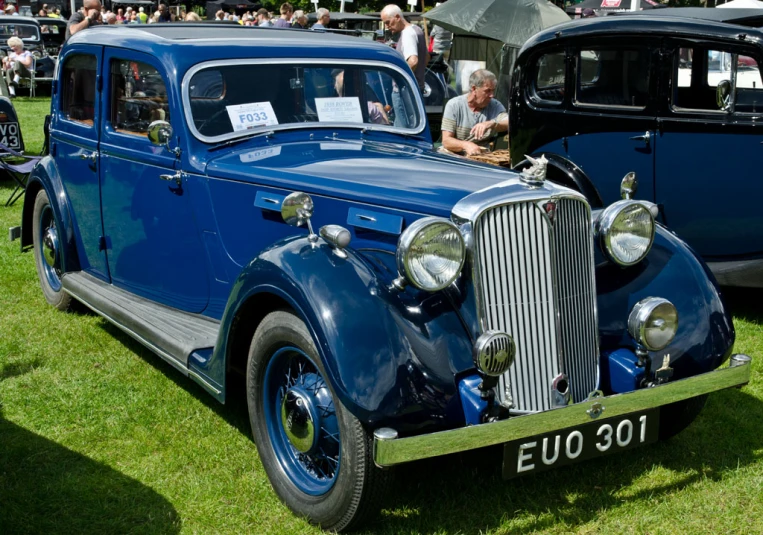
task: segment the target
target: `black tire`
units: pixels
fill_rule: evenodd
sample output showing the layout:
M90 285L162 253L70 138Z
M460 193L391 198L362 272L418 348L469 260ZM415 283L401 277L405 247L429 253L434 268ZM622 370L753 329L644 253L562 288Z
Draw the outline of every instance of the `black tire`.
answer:
M707 394L666 405L661 408L659 438L661 440L666 440L676 435L688 427L697 417L703 409L707 400L708 396Z
M377 512L392 481L392 472L378 469L373 462L371 437L361 423L340 404L327 382L323 379L326 375L313 341L304 323L290 312L278 310L266 316L257 329L250 346L246 379L247 397L253 436L264 468L277 495L292 511L327 530L338 531L355 529ZM287 434L295 432L291 421L308 421L298 415L291 418L297 412L282 412L288 393L295 391L304 392L312 388L312 400L300 399L297 403L298 407L319 406L320 422L317 433L310 435L314 450L301 454ZM330 441L337 433L339 438L334 451ZM338 433L324 432L324 425ZM313 474L305 467L317 467Z
M45 189L39 191L35 199L33 214L33 249L38 276L43 294L47 302L59 310L65 311L71 307L72 297L63 290L61 282L61 242L57 239L58 231L56 219Z

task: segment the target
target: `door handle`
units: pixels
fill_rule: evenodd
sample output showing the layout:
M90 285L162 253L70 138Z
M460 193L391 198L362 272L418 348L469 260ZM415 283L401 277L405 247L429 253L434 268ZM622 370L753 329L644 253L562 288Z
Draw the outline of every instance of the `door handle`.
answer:
M160 179L168 181L175 181L178 187L182 186L183 173L179 171L174 174L160 174L159 177Z
M85 160L90 160L90 162L94 164L97 162L98 152L86 153L86 152L80 154L80 159Z
M651 134L649 131L646 131L645 134L631 137L628 139L636 141L641 141L645 143L645 145L650 146Z

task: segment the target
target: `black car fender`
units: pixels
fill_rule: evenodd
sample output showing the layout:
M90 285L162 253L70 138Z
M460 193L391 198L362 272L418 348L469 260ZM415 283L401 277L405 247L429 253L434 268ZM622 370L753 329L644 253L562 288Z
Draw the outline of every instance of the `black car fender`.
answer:
M548 160L547 173L547 179L555 183L571 188L585 195L592 208L600 208L604 206L602 199L598 191L584 171L574 163L560 155L553 153L539 152L532 155L533 159L543 156ZM524 159L514 166L515 170L520 171L530 166L531 161Z

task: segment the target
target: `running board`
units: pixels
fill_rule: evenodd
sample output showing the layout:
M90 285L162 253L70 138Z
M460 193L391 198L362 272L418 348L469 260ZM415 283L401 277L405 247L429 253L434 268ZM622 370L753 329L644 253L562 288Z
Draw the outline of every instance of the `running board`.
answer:
M214 348L220 326L219 321L202 316L181 311L154 302L123 290L83 272L71 272L63 275L62 280L63 289L79 301L121 329L139 342L158 354L185 375L205 383L204 379L188 368L189 356L195 351ZM220 393L218 389L208 383L203 385Z

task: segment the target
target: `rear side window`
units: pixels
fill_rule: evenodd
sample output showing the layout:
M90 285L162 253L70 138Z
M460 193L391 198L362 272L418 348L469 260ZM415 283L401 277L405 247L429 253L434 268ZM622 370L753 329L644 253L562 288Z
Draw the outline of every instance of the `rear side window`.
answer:
M579 104L602 106L612 106L634 108L645 108L649 95L650 55L647 48L594 48L581 50L577 58L578 76L575 101Z
M96 76L97 58L92 55L79 54L66 57L66 61L61 70L61 78L60 82L62 94L61 103L61 113L66 119L92 126L95 115L96 87Z
M675 51L673 76L674 80L673 108L679 110L698 110L712 112L728 112L733 108L734 112L760 114L763 110L763 82L761 78L759 62L753 57L736 53L730 50L682 47ZM729 98L719 100L717 93L719 83L729 88Z
M565 73L565 51L546 53L539 57L535 65L534 93L537 98L548 102L561 103L564 95Z

